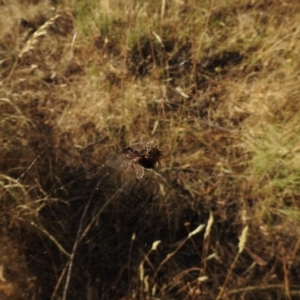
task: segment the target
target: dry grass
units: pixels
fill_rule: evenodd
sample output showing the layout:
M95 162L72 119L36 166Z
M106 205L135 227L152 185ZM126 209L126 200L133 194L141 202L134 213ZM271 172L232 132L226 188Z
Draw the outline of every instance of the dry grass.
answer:
M141 1L62 1L56 5L46 1L16 1L4 1L0 6L0 67L0 111L1 137L0 180L0 298L17 299L298 299L300 294L298 283L300 269L299 262L300 180L299 103L300 3L279 1ZM153 172L147 172L128 197L120 193L120 174L109 169L104 163L113 150L141 140L154 139L163 153L162 165Z

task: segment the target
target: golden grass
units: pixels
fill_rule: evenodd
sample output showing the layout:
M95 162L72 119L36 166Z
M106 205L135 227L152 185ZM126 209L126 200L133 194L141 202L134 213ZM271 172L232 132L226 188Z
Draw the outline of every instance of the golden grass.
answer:
M0 244L6 244L0 255L0 294L13 299L91 299L93 293L94 299L200 299L293 299L299 295L298 279L300 202L299 167L300 157L299 128L299 30L300 4L277 1L161 1L66 1L54 7L44 1L14 1L0 5L1 20L0 45L0 137L1 141L0 176ZM163 154L162 164L153 172L147 172L128 198L120 193L120 174L109 169L104 163L114 150L141 140L155 140ZM21 266L22 274L16 275L17 265ZM16 250L10 253L6 249L10 247Z

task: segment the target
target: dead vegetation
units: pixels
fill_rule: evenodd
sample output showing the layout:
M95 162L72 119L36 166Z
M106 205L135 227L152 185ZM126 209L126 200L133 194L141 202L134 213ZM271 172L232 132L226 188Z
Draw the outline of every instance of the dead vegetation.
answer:
M161 1L62 1L58 4L45 1L15 1L0 1L0 67L0 122L1 126L0 191L0 299L287 299L299 299L299 228L299 162L299 97L300 3L279 1ZM147 172L128 197L120 193L120 176L104 164L114 149L141 140L155 139L163 154L162 165L153 172Z

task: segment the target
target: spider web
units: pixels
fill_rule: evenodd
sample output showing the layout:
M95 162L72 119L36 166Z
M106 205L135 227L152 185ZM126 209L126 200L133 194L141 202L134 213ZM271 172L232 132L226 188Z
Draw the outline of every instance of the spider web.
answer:
M76 275L79 271L77 266L82 264L81 258L76 254L90 253L90 249L85 246L83 240L96 238L91 236L97 215L106 207L113 205L114 200L116 203L121 191L129 198L133 184L144 176L144 168L137 164L122 159L116 154L112 154L106 162L108 168L103 165L82 174L73 178L74 174L63 178L54 175L57 171L53 170L43 178L51 184L51 188L46 189L41 187L36 203L40 202L39 220L32 220L31 224L38 234L34 241L24 243L27 255L25 265L39 275L39 286L45 287L39 294L39 299L57 299L62 296L62 299L82 299L86 297L86 291L79 291L74 288L74 284L77 280ZM22 185L35 169L40 168L39 163L51 149L50 143L39 154L18 178L16 184ZM109 167L115 169L126 168L121 177L122 186L116 186L110 198L105 199L102 191L109 189L106 178L118 177L118 172L114 172ZM97 259L97 250L91 257L91 261L87 263L92 273L96 273L102 268ZM10 198L10 190L6 189L0 196L0 200L5 197ZM55 264L56 276L49 275L54 271L50 268L54 261L61 262ZM39 266L46 261L50 262L43 268ZM97 289L92 281L90 290ZM61 218L61 213L65 214L66 218ZM111 266L116 265L116 262L111 261ZM63 239L64 233L68 233L67 237ZM6 222L1 220L2 225ZM11 209L18 211L15 207ZM28 226L26 222L23 226ZM47 250L45 253L45 245Z

